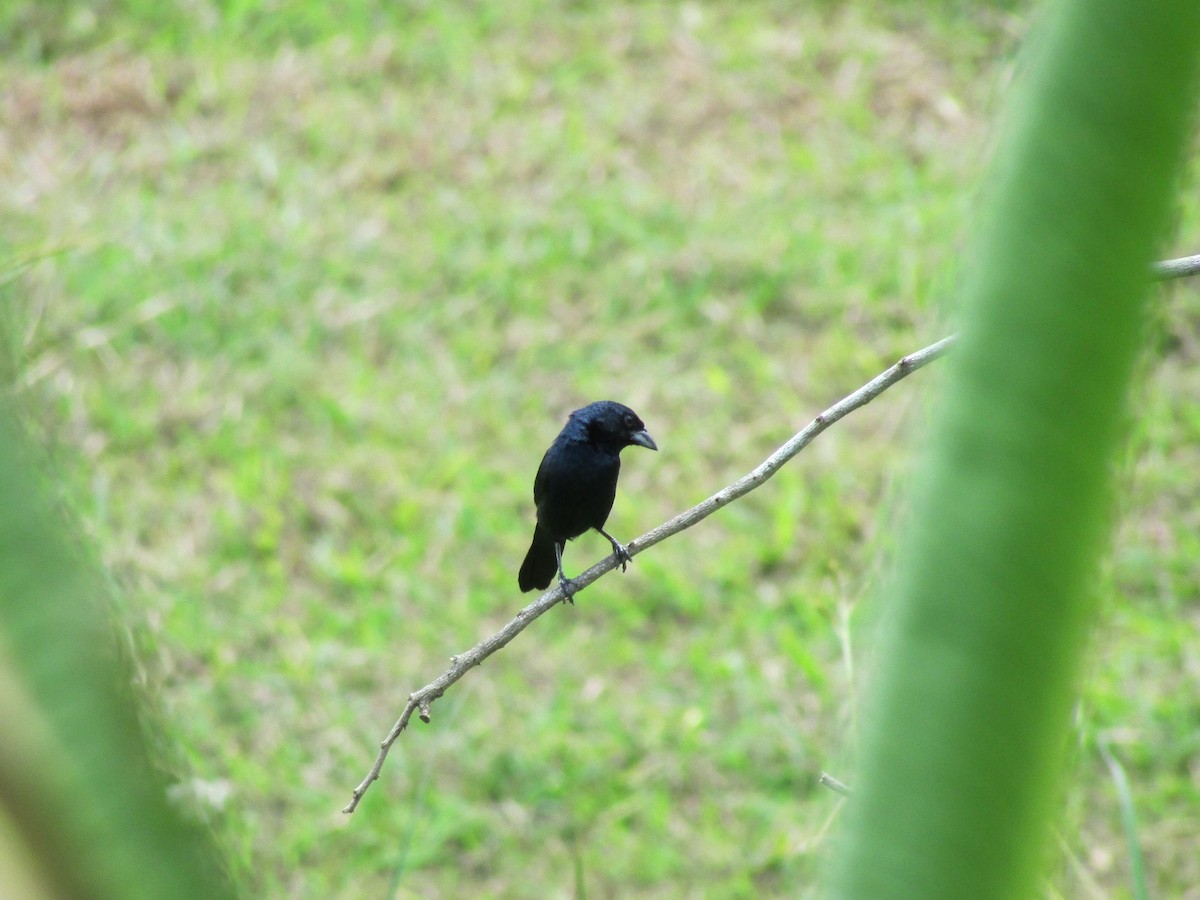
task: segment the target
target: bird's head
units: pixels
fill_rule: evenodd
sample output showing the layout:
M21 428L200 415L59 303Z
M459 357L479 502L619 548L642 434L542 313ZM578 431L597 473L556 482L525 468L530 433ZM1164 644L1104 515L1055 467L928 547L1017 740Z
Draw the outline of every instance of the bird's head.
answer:
M637 445L652 450L658 450L656 443L647 431L643 422L632 409L614 401L598 401L573 412L570 418L579 422L585 429L589 439L598 445L610 447L618 451L625 446Z

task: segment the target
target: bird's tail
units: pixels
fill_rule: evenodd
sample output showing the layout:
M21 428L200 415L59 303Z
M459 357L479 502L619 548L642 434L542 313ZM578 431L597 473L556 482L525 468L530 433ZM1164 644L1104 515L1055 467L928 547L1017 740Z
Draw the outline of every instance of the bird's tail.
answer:
M555 551L555 543L548 533L539 527L535 527L532 543L519 572L519 585L522 592L527 592L534 589L544 589L549 586L557 570L557 557Z

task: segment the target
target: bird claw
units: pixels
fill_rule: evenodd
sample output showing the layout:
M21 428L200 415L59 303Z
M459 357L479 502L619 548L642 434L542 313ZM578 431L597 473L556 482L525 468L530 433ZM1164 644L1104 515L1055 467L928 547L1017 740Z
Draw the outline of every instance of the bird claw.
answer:
M574 601L573 597L575 589L575 584L573 580L568 578L560 578L560 585L563 592L562 603L574 605Z
M617 541L612 541L613 553L622 572L626 571L627 564L631 561L631 556L627 548Z

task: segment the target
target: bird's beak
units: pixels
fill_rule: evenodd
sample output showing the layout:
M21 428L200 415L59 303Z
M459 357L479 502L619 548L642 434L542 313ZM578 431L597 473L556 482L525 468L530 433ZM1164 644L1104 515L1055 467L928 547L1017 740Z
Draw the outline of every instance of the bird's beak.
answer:
M658 450L656 443L647 431L643 429L632 433L629 439L631 443L656 451Z

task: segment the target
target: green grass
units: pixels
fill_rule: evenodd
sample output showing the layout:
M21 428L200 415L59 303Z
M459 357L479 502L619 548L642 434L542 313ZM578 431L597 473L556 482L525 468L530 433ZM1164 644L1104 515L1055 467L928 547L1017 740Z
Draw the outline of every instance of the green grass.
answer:
M541 453L571 408L604 396L629 402L645 419L663 452L628 455L611 531L629 539L743 474L814 415L904 353L938 338L1015 45L1025 26L1004 13L915 6L744 4L492 4L461 5L175 4L66 5L51 22L37 3L9 5L0 129L0 199L8 244L2 289L19 355L22 400L120 586L145 669L193 779L229 790L207 809L250 896L565 896L657 896L793 895L809 886L827 850L823 828L839 799L815 783L823 768L849 778L859 677L869 664L870 595L885 573L936 367L909 380L828 433L761 491L648 553L545 619L463 681L403 737L356 815L339 813L408 695L523 606L514 578L532 526L530 483ZM1196 371L1200 299L1184 284L1164 290L1133 418L1115 549L1098 583L1106 613L1083 690L1072 784L1059 829L1068 850L1048 861L1048 895L1089 896L1078 866L1111 897L1129 894L1117 797L1092 740L1103 729L1131 779L1152 891L1171 897L1200 881L1193 845L1200 729ZM1200 211L1181 199L1178 252L1197 252ZM591 536L569 548L568 570L580 571L608 549ZM854 672L842 653L850 621Z

